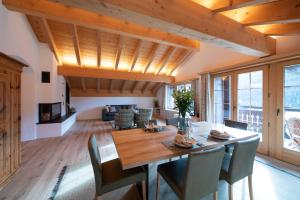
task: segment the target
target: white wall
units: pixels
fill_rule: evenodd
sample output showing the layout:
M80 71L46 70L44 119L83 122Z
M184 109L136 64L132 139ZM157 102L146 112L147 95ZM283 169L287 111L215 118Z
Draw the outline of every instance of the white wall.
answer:
M77 119L79 120L96 119L101 119L102 117L102 108L106 105L122 105L133 104L137 104L138 107L143 108L152 108L153 106L153 97L71 97L70 100L70 104L71 106L76 108L77 112Z
M21 77L21 137L22 141L31 140L36 138L36 123L38 120L38 102L41 101L46 102L59 101L64 92L63 80L58 81L59 78L56 74L56 64L54 58L47 45L40 44L36 38L28 21L24 15L16 12L9 11L2 5L2 1L0 0L0 51L8 55L18 59L28 65L28 68L24 68ZM40 73L42 69L53 72L52 74L52 81L50 85L41 85Z
M198 77L198 73L210 70L214 70L216 68L239 63L256 59L256 57L245 55L235 51L214 45L209 43L201 42L200 51L195 53L187 62L183 63L176 72L176 81L180 81L197 78Z

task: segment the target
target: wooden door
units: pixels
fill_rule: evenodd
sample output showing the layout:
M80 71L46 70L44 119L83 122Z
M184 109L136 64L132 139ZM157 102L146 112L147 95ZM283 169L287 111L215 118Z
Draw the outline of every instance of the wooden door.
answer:
M0 183L9 177L11 169L10 168L10 160L11 162L10 155L11 138L10 125L10 85L9 78L8 74L0 73Z

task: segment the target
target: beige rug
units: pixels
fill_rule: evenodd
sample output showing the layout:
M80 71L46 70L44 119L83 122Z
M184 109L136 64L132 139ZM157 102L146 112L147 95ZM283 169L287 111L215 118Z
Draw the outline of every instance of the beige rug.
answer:
M91 200L94 198L95 190L94 176L92 167L90 163L84 163L72 166L67 166L66 170L58 187L58 190L54 196L54 200ZM120 199L125 200L140 200L139 196L136 186L128 186L106 194L102 196L103 199L108 200L116 200Z

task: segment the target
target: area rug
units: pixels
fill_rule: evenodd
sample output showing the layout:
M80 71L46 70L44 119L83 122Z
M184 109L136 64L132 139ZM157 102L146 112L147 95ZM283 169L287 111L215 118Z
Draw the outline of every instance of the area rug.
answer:
M94 175L92 167L90 163L81 163L81 164L63 167L60 173L56 183L48 200L90 200L94 199L95 191ZM114 192L103 195L103 199L108 200L116 200L120 199L125 200L140 200L138 192L135 186L127 186L129 187L124 187Z

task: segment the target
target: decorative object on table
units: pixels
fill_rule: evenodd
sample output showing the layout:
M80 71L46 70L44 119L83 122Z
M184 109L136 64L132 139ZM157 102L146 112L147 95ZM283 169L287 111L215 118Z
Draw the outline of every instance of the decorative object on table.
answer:
M223 131L215 130L211 130L210 132L210 136L214 138L223 140L227 140L231 137L230 136L227 132Z
M164 131L166 127L165 126L161 126L153 124L154 123L148 123L150 124L145 124L145 126L144 130L147 132L151 132L151 133L155 132L159 132Z
M192 106L194 98L193 92L184 88L185 89L174 91L173 95L172 95L174 99L175 109L178 109L179 113L178 120L178 133L181 134L186 134L186 132L188 125L188 118L186 118L186 114L191 112L192 110Z
M194 144L196 144L196 140L193 138L186 136L188 135L176 134L174 141L174 144L177 146L185 148L189 148L193 147Z

